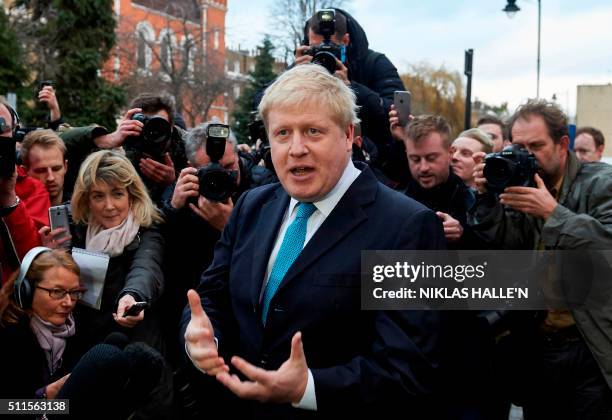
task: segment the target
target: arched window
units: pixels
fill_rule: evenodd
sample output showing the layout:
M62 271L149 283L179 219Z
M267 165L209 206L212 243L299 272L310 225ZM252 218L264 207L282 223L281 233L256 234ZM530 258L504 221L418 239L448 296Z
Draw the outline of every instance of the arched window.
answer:
M138 69L148 71L150 68L152 60L152 54L151 45L155 38L154 30L148 21L143 21L138 24L136 28L137 54L136 60Z

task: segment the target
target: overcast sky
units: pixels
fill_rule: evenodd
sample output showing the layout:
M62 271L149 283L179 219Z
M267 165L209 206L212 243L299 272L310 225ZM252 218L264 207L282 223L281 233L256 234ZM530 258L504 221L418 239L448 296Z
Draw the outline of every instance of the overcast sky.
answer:
M536 94L537 22L537 0L518 0L517 5L522 9L510 20L502 10L507 0L349 0L347 9L365 29L372 49L386 54L401 72L407 69L409 64L425 61L435 66L444 65L450 70L463 71L464 50L474 48L474 68L472 96L494 105L507 101L512 108ZM556 93L559 104L573 116L575 112L577 84L612 84L612 0L542 0L541 97L549 99ZM228 11L226 22L228 47L252 48L259 43L270 26L270 10L273 0L228 0Z

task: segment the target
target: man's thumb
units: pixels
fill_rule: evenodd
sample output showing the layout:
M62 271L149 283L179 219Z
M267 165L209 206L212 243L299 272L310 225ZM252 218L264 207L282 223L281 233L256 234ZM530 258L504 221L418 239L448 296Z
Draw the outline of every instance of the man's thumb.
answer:
M535 183L536 181L536 186L541 189L542 188L546 188L544 181L542 179L539 174L536 173L534 177Z
M191 319L200 319L205 317L205 313L202 307L200 297L198 293L194 289L190 289L187 293L188 302L190 307L191 313Z
M436 214L442 221L447 221L449 217L449 215L443 212L438 211Z
M303 360L305 363L305 357L303 348L303 344L301 334L298 330L294 335L291 342L291 348L290 359L296 361L302 362Z

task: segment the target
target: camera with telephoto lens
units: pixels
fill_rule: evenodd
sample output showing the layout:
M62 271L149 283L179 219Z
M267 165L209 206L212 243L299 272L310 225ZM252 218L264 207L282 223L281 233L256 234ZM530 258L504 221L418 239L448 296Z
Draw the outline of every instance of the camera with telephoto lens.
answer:
M487 190L493 193L499 193L503 192L505 188L512 186L524 186L531 187L535 186L534 176L538 168L537 161L534 155L518 144L514 144L507 147L500 152L488 154L485 159L484 175L487 181Z
M330 74L334 74L337 68L336 59L344 62L344 47L331 41L331 37L335 32L335 10L331 9L324 9L316 13L319 24L319 34L323 36L324 40L321 44L313 46L304 53L313 56L312 63L318 64L327 69Z
M206 154L209 156L211 162L198 170L197 175L199 182L199 194L212 201L224 202L236 191L237 187L238 171L225 169L219 162L223 157L230 132L229 126L224 124L218 124L212 123L207 126Z
M132 120L139 121L144 124L140 136L131 136L126 139L125 145L130 148L150 156L155 160L161 162L163 161L163 155L169 150L171 142L172 127L166 119L158 116L149 117L141 113L137 113L132 116Z

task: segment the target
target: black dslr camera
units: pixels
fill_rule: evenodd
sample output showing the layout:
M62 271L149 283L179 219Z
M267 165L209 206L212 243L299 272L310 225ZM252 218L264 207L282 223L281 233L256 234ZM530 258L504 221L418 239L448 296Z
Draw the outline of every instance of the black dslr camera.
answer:
M17 161L16 141L13 135L5 137L1 135L0 140L0 177L8 177L12 176L15 170L15 166ZM10 129L4 118L0 117L0 134Z
M536 174L538 167L535 156L518 144L514 144L505 148L502 152L488 154L485 159L484 175L487 181L487 190L493 193L502 193L506 187L515 186L524 186L531 187L535 186L534 175Z
M199 182L199 194L212 201L223 202L229 198L237 188L238 171L234 170L226 170L219 162L225 153L226 144L230 131L229 126L224 124L209 124L207 128L206 153L209 157L211 162L198 170L197 175Z
M144 154L151 156L155 160L160 162L163 161L163 155L169 150L171 142L172 127L168 121L161 117L157 116L149 117L141 113L137 113L132 116L132 120L140 121L144 125L140 136L136 137L132 136L126 139L126 146Z
M345 50L343 45L339 45L331 41L331 37L335 32L335 9L324 9L316 13L319 24L319 33L325 38L321 44L313 46L304 53L313 56L312 63L318 64L327 69L330 74L334 74L336 70L336 59L345 62Z

